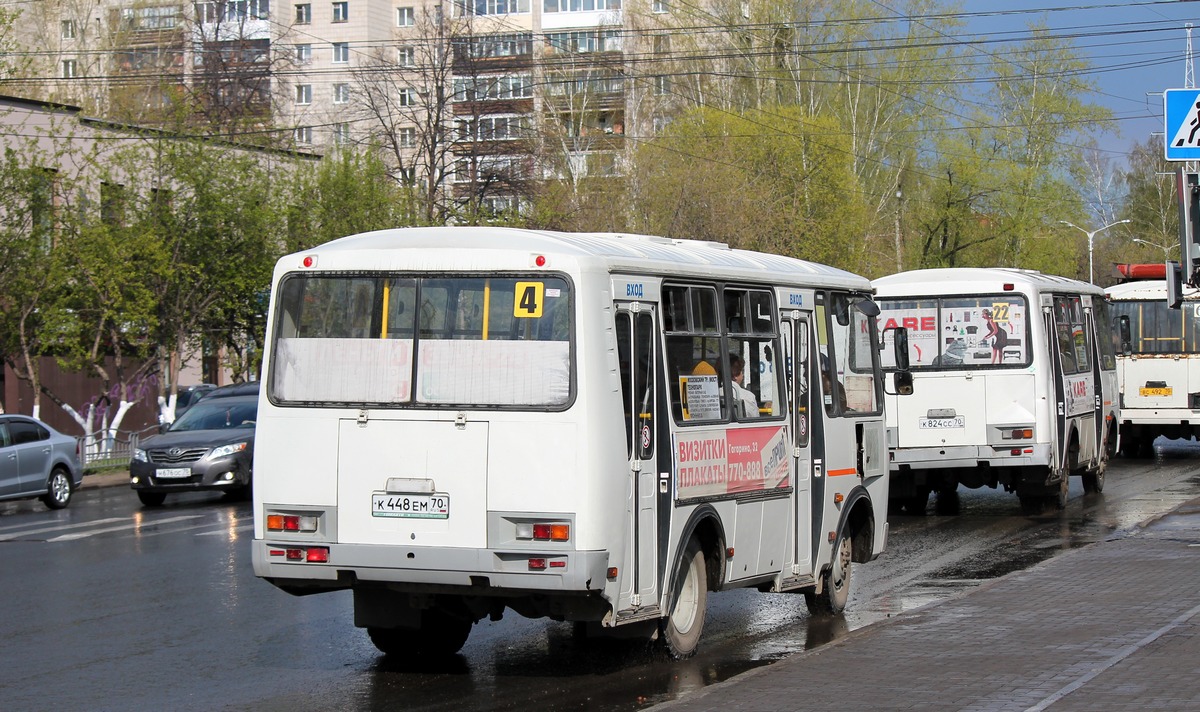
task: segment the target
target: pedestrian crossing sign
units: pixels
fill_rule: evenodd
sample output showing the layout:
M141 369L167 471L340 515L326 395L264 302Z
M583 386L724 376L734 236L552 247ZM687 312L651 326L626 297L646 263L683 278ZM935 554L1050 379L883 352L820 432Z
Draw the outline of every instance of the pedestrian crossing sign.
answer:
M1164 92L1165 142L1165 159L1179 161L1200 160L1200 89L1169 89Z

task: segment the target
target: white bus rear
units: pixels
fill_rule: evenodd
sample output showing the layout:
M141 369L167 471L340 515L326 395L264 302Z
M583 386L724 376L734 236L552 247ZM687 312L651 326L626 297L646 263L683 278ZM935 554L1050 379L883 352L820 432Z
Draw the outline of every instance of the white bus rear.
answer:
M1151 455L1156 437L1187 438L1200 435L1200 290L1184 286L1181 309L1168 309L1164 265L1126 265L1141 269L1127 270L1132 274L1153 274L1159 278L1129 281L1107 288L1106 293L1111 301L1114 329L1120 334L1117 370L1120 391L1120 447L1123 457L1145 457Z
M1116 441L1115 357L1103 293L1098 287L1069 279L1022 270L954 268L911 271L875 280L882 326L907 326L915 396L888 400L887 414L891 455L893 509L923 515L931 492L938 492L937 511L952 514L958 509L957 488L1000 487L1017 494L1025 512L1065 506L1069 474L1082 475L1086 492L1101 491L1106 462Z
M255 451L255 573L290 593L353 590L355 621L386 654L451 654L462 647L474 622L512 609L526 616L577 622L579 630L659 636L675 658L693 653L702 628L707 592L735 587L804 593L814 612L838 612L847 603L851 563L873 560L886 544L887 465L874 305L867 280L829 267L707 243L630 235L569 234L486 228L431 228L381 231L349 237L281 259L275 270ZM729 374L744 360L740 386Z

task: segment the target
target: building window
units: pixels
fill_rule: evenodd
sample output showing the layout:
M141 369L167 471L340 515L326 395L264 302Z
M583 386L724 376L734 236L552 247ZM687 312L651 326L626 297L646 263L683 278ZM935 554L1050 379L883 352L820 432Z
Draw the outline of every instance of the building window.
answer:
M398 102L400 106L406 107L415 106L417 103L417 96L414 89L406 87L399 89L398 96Z
M414 185L416 181L415 168L407 167L396 171L395 176L398 181L406 185Z
M349 102L350 90L350 85L347 83L337 83L333 85L333 104L345 104Z
M72 40L76 38L76 26L74 20L63 20L61 23L61 39Z
M530 0L454 0L455 12L456 16L481 16L492 15L521 14L530 12Z
M295 54L296 62L300 64L306 64L312 61L312 44L299 44L295 46Z
M415 25L415 12L413 7L399 7L397 10L397 26L406 27Z
M412 67L416 66L415 55L415 49L412 47L403 46L398 48L397 49L397 64L403 67Z
M306 126L294 128L294 139L296 143L308 144L312 144L313 140L313 131L312 127Z
M308 84L300 84L296 86L296 98L295 103L299 105L306 105L311 104L312 98L312 86Z
M485 77L456 78L454 82L454 98L458 101L471 101L502 100L528 98L533 97L533 82L532 75L523 74L519 75L489 76Z
M61 61L61 78L66 79L72 79L77 77L77 61L73 59L69 59Z
M295 4L295 22L299 25L304 25L311 24L312 18L311 3Z
M670 50L670 35L656 35L653 39L653 50L655 54L669 54Z
M592 30L588 31L580 31L548 33L546 39L550 52L582 53L593 52L613 52L622 50L622 35L620 31L609 30L599 31Z
M333 130L333 140L335 145L344 145L350 142L350 127L348 123L339 123L334 125Z
M547 13L560 12L597 11L618 10L622 8L622 0L543 0L543 11Z
M655 88L654 93L657 95L666 95L670 93L670 76L655 76Z
M349 42L337 42L332 44L333 56L333 63L349 63Z
M668 0L653 0L652 5L652 12L660 14L669 12Z
M411 148L416 146L416 130L412 127L403 127L398 130L398 142L401 147Z
M344 2L336 2L332 3L332 21L335 23L343 23L348 21L348 2L342 1Z

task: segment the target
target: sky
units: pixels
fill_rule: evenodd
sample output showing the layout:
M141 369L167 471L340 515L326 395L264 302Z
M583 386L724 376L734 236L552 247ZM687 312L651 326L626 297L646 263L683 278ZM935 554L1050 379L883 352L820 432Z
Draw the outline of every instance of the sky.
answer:
M1091 100L1111 110L1117 132L1100 138L1100 145L1118 161L1136 141L1145 141L1154 132L1163 133L1163 90L1185 88L1187 39L1186 24L1193 23L1192 43L1195 54L1200 54L1200 0L961 0L959 10L966 15L966 34L986 36L989 40L1026 39L1030 22L1043 22L1056 36L1072 38L1074 45L1089 58L1093 68L1085 77L1096 86ZM1161 144L1161 134L1153 138Z

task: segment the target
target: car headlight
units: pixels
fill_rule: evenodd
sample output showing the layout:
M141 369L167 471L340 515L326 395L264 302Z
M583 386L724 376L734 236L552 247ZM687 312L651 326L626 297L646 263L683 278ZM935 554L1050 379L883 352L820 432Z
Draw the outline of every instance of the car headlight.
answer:
M135 461L145 462L149 462L149 460L145 450L140 448L136 448L133 450L132 459Z
M246 450L248 446L248 442L239 442L218 447L213 449L208 455L208 459L215 459L232 455Z

